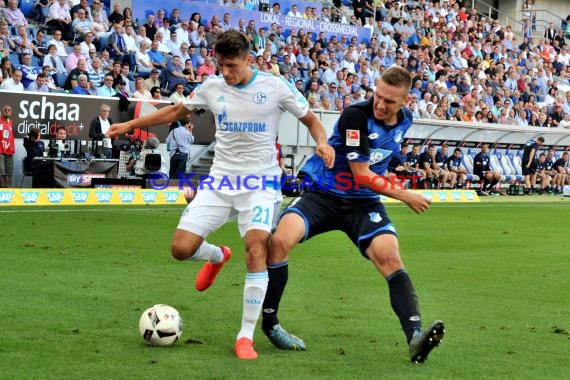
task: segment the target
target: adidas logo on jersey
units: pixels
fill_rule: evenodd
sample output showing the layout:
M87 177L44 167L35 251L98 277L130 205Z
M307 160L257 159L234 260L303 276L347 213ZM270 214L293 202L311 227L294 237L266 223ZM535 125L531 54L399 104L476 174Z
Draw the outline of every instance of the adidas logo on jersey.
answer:
M225 102L225 99L223 95L221 95L217 98L217 102Z

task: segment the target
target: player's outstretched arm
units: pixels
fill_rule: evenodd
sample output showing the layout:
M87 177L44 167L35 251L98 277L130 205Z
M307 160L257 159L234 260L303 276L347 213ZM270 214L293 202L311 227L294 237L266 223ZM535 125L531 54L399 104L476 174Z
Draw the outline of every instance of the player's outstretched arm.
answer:
M309 110L305 116L299 119L302 123L306 125L313 139L316 143L316 154L324 160L326 166L330 168L334 165L335 157L335 152L333 148L329 145L327 141L326 132L323 125L313 112Z
M185 118L190 111L181 103L178 104L167 106L142 117L125 122L113 124L107 133L107 136L113 138L119 135L127 133L137 128L146 127L153 127L155 126L169 124L177 120Z
M422 195L414 193L403 188L398 184L391 181L385 176L378 175L369 169L369 162L349 162L349 165L356 183L361 186L367 187L377 193L403 202L416 213L420 213L425 211L430 207L431 201Z

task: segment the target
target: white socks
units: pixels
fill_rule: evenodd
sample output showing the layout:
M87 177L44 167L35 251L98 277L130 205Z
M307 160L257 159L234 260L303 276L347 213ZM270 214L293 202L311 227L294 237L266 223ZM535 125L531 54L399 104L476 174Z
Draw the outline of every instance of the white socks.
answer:
M195 253L189 260L196 261L209 261L215 264L223 262L224 257L223 253L220 247L213 245L209 243L204 240L203 242Z
M253 340L253 336L256 324L262 308L262 306L268 285L268 271L252 273L247 273L244 288L242 324L241 329L237 337L238 340L243 337Z

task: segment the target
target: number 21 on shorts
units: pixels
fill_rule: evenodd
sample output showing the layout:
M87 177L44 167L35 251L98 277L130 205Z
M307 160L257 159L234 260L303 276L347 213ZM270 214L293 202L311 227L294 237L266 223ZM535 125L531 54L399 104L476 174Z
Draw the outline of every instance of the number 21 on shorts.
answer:
M252 223L255 223L269 225L270 223L270 215L271 211L270 208L258 206L253 207L253 214Z

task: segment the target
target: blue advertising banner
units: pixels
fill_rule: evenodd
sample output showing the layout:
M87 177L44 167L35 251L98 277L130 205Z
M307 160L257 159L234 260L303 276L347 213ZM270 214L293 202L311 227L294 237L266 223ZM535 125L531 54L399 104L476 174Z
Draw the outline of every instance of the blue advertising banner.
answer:
M277 15L264 12L226 7L204 2L194 1L174 0L168 2L167 13L174 8L180 8L182 19L188 20L192 13L199 12L203 20L210 20L215 14L221 19L224 13L229 13L231 16L231 23L237 27L239 20L244 19L247 25L249 20L254 20L257 28L262 27L269 28L273 22L282 26L285 31L292 29L303 29L306 31L313 31L315 36L322 31L327 38L345 35L350 39L350 37L357 37L358 42L364 41L368 41L370 35L370 31L364 28L358 27L352 25L311 20L283 15ZM138 18L145 18L147 14L156 12L157 9L164 9L165 2L160 0L133 0L134 16ZM301 4L300 11L303 12L305 7L309 4L316 4L318 9L322 6L316 3L300 2L296 2Z
M270 8L275 2L279 3L280 7L280 13L286 15L291 9L293 5L297 5L298 8L298 12L304 13L307 7L316 8L320 12L323 6L322 2L301 1L295 0L270 0L268 1ZM239 7L248 10L259 10L259 0L237 0L236 3L241 3L242 1L245 3L243 7ZM194 0L192 1L203 3L207 3L213 5L221 5L229 1L219 0Z

